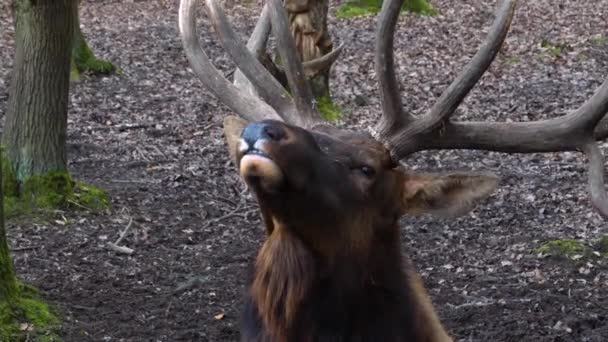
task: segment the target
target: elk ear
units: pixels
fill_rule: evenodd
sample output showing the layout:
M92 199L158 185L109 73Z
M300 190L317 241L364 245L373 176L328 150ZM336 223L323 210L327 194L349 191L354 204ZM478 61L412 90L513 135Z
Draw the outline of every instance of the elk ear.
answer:
M415 174L407 173L404 184L403 195L403 210L404 214L418 215L428 213L436 216L449 217L454 217L465 213L472 209L477 202L489 196L494 190L498 183L498 179L496 175L490 174L476 174L454 173L441 175L429 174Z
M240 139L241 134L248 122L240 117L234 116L228 116L223 120L224 133L227 141L228 147L229 152L231 160L236 164L236 154Z

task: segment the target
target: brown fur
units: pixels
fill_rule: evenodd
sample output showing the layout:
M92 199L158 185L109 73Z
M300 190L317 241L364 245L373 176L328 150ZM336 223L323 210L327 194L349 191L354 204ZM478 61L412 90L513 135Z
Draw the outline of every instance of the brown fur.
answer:
M249 292L257 306L261 317L270 335L278 342L287 342L287 333L297 313L298 306L307 293L313 281L312 277L315 273L314 268L314 262L310 253L299 239L295 238L291 233L282 228L276 221L272 223L274 229L262 247L256 259L255 277Z
M446 215L460 214L489 194L497 184L494 176L458 174L439 175L410 173L396 166L385 147L366 134L326 127L316 127L312 132L272 120L248 126L243 135L250 146L260 146L258 152L268 158L263 162L280 170L284 177L268 186L265 177L273 178L273 172L241 170L241 175L256 193L266 226L267 238L256 259L254 276L245 306L242 333L246 342L310 342L318 340L333 342L353 340L399 342L447 342L452 341L443 328L420 279L409 262L402 264L398 220L401 215L427 213ZM248 151L236 151L238 139L237 132L242 122L227 120L225 131L237 165ZM264 129L272 129L276 137L264 136Z

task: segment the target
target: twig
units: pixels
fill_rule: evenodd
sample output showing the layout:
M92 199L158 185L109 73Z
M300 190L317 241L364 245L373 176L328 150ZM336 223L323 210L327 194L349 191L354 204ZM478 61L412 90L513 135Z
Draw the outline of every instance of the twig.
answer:
M110 242L107 242L107 247L112 250L118 253L130 255L134 253L134 250L125 246L119 246L119 244L125 237L132 224L133 220L131 217L126 227L121 233L119 237L114 243Z
M174 295L190 289L198 285L203 283L208 280L208 276L194 276L192 277L186 281L178 285L171 293L171 295Z
M492 305L496 304L500 304L503 305L507 303L505 300L501 301L502 300L491 300L487 298L483 298L483 300L471 302L466 303L458 305L455 305L448 303L447 304L449 307L455 310L468 307L483 307ZM524 303L528 303L533 301L533 299L526 298L522 298L522 299L513 300L510 302Z
M133 180L120 180L116 179L118 180L111 180L111 182L118 183L126 183L143 184L159 184L162 182L158 181L151 181Z
M123 246L119 246L111 242L108 242L107 245L108 248L118 253L124 254L131 255L134 253L134 250L130 248Z
M133 220L131 216L129 220L129 221L126 227L123 231L119 237L115 242L116 245L118 245L125 237L132 224Z
M151 123L137 123L133 124L128 124L116 125L104 126L96 127L96 129L115 129L121 131L140 129L144 129L152 127L153 127L157 124Z
M25 246L21 247L11 248L11 252L23 251L28 250L37 249L41 246Z
M210 219L201 227L201 229L205 229L209 227L211 224L216 223L225 219L230 218L236 216L241 216L243 215L238 213L244 206L241 204L234 209L228 213L222 216L216 218Z
M92 209L81 204L75 201L68 199L67 202L68 202L79 207L88 211L93 211Z

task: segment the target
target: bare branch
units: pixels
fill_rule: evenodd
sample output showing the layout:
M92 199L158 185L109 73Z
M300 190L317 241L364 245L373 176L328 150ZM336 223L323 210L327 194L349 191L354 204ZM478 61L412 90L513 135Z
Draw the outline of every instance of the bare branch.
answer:
M270 15L268 5L264 5L257 23L247 43L247 49L255 56L259 59L265 53L267 41L270 34L271 27L270 24ZM257 92L251 83L240 70L237 69L234 78L234 84L238 87L248 92L257 96Z
M604 218L608 219L608 195L606 192L604 177L604 169L605 159L600 149L594 141L590 141L584 148L583 152L587 155L589 162L589 169L588 173L589 183L589 190L592 203Z
M296 109L287 92L279 83L249 51L245 45L241 43L240 39L234 31L223 10L216 0L207 0L206 3L210 13L212 23L221 39L223 46L237 66L246 76L255 87L262 99L275 109L279 115L283 117L287 122L294 123L299 123L299 118Z
M321 116L314 110L312 105L313 97L312 92L305 76L302 64L298 55L295 43L290 32L286 14L281 0L268 0L267 4L270 6L272 31L277 41L277 48L282 61L284 64L290 88L297 110L300 115L300 126L307 127L312 127L317 123L322 121Z
M394 33L398 18L403 2L403 0L384 0L381 11L378 17L378 26L376 32L375 61L375 70L378 81L382 107L382 116L375 129L377 135L388 135L397 127L401 127L413 121L415 118L408 114L404 114L395 72L393 51Z
M213 65L201 47L199 42L195 24L194 7L196 0L182 0L180 4L179 15L179 27L185 52L195 73L206 88L231 109L247 120L255 121L272 118L272 119L281 120L281 118L273 108L258 98L242 91L227 80Z

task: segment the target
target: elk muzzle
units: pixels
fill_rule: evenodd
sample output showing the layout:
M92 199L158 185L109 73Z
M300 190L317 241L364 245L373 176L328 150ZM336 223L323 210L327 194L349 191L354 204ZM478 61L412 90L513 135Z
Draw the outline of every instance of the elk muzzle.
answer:
M284 177L282 170L273 159L271 154L272 144L280 144L287 136L284 126L281 123L270 121L249 123L242 132L237 153L237 159L239 163L239 171L242 178L251 186L256 189L260 187L263 191L271 192L277 189L283 181Z

